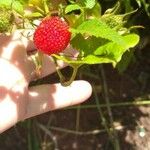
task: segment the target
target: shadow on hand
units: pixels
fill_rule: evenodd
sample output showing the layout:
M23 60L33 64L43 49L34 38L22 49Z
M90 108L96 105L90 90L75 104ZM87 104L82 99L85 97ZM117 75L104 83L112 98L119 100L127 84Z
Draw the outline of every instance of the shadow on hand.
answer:
M20 78L16 79L16 83L14 80L15 85L14 83L11 88L7 88L7 85L0 85L0 102L8 96L13 102L16 106L16 110L18 117L17 115L18 121L19 121L23 119L26 113L28 104L28 91L31 73L29 70L30 66L29 61L27 55L27 51L24 45L22 44L21 43L21 35L17 37L14 41L13 36L11 36L1 35L0 38L1 43L3 43L0 46L0 58L4 59L11 64L9 65L12 66L19 72L22 77L20 80ZM12 56L8 59L4 58L2 58L3 53L6 48L9 53L10 51L10 56ZM19 85L20 86L18 90L17 91L13 91L12 89ZM11 48L11 42L16 42L15 48L13 44L12 49ZM52 100L50 104L53 108L55 105ZM11 78L11 72L7 72L5 73L10 75ZM38 92L35 97L34 98L36 101L36 97L37 95L38 98L39 94ZM55 88L52 92L54 93L55 92ZM28 47L30 47L30 45L25 45ZM8 50L7 48L8 44L9 46ZM48 98L51 99L53 98ZM29 44L31 44L30 42ZM9 54L7 55L9 56ZM47 94L46 92L45 94ZM35 85L36 87L36 84ZM36 105L36 102L35 103ZM38 106L38 103L37 104Z

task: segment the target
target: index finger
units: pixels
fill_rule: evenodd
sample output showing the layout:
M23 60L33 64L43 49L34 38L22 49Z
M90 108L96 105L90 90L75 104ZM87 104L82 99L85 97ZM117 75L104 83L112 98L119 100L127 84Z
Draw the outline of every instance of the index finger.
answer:
M13 54L16 50L17 48L20 53L20 49L23 54L26 54L26 50L28 50L33 49L34 45L32 41L32 36L30 35L33 35L33 30L16 30L15 32L10 35L0 35L0 44L1 42L0 49L0 56L5 59L10 60Z

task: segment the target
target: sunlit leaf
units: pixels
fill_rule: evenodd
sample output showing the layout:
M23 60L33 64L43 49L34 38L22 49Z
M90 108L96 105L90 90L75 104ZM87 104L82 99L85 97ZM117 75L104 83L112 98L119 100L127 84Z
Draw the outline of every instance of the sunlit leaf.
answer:
M122 36L120 35L115 31L109 27L102 21L99 19L91 19L93 20L89 20L84 22L76 29L72 29L72 33L73 32L77 34L79 33L82 34L86 34L87 36L91 36L100 37L106 39L107 39L116 43L120 45L125 46L126 44L122 38Z
M72 5L68 5L65 10L65 12L66 14L76 10L80 10L82 8L77 4L70 4Z
M122 56L124 52L128 50L130 48L134 47L139 41L139 36L135 34L128 34L130 35L123 36L123 38L126 44L126 46L122 46L114 42L107 42L109 43L102 45L104 46L100 46L97 50L95 50L94 54L97 55L102 55L112 57L112 59L116 60L118 62L120 61Z

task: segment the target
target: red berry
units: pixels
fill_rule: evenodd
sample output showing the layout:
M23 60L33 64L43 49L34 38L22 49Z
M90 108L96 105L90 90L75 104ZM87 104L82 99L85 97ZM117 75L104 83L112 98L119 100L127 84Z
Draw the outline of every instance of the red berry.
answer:
M33 40L35 45L38 50L42 51L42 52L50 55L51 54L56 54L61 52L66 48L70 41L71 35L71 33L69 31L69 27L67 23L60 18L55 16L47 18L45 18L40 24L35 31Z

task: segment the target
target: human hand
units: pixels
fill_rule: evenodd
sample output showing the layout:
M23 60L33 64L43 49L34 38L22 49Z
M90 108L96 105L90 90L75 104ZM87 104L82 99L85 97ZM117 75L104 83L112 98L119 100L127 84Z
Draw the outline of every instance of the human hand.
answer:
M6 130L17 123L19 121L41 114L45 112L73 105L80 103L89 98L91 94L92 90L91 86L88 82L84 81L74 81L70 86L66 87L62 87L60 83L52 84L48 84L29 87L30 82L35 79L35 73L34 75L35 66L33 62L30 57L26 54L34 48L32 41L28 40L27 38L23 36L21 31L17 31L11 36L1 35L0 38L0 98L0 133ZM42 70L40 78L52 73L55 72L55 65L50 60L49 56L44 55ZM65 66L60 60L59 64L61 68Z

